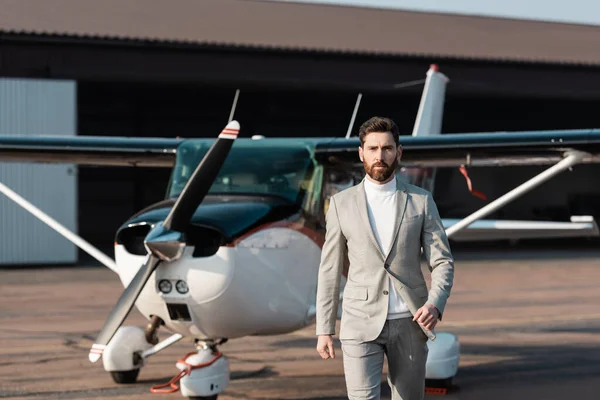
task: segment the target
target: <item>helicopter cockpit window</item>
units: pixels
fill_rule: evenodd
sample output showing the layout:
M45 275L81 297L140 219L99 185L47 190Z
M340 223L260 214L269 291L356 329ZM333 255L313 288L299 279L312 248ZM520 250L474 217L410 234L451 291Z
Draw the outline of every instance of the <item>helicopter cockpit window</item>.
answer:
M326 172L323 184L323 208L324 216L327 212L331 196L355 185L361 181L362 177L361 172L349 169L331 169Z
M436 168L409 167L411 168L402 167L396 175L398 179L402 181L422 188L432 193L433 193L435 181Z
M359 183L364 177L364 172L362 166L358 168L330 169L325 175L323 186L323 219L326 214L328 209L331 196L341 191L351 187ZM436 168L422 168L410 167L412 168L401 167L396 172L396 176L400 181L420 187L433 193L436 172Z
M218 175L209 191L210 194L257 194L274 195L285 198L300 205L310 185L313 171L313 164L310 152L303 146L296 143L284 144L278 144L271 142L243 142L239 139L233 146ZM173 173L169 195L173 197L178 196L211 145L200 141L190 141L181 145L177 152L176 164Z

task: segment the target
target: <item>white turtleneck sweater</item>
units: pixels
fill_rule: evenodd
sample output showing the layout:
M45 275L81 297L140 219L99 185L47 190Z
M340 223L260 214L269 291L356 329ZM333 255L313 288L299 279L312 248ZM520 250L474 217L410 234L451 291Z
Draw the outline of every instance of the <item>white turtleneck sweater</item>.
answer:
M396 176L391 181L382 185L373 183L366 177L364 181L364 186L366 194L369 220L376 239L382 251L387 255L391 247L394 234L393 230L394 228L397 211L396 194ZM396 290L391 280L390 276L388 315L387 319L394 319L412 316L406 304Z

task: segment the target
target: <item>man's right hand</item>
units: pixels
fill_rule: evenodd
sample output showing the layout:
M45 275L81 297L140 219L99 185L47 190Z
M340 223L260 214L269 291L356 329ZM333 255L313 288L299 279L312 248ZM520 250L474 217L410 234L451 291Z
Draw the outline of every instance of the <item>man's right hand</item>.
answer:
M335 358L335 354L333 342L331 335L318 335L317 351L323 359Z

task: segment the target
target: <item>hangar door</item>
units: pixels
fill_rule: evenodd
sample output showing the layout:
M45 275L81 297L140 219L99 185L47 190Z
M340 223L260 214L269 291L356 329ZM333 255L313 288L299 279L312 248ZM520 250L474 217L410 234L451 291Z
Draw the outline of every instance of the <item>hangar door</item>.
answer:
M75 81L0 78L0 135L28 136L35 135L76 135L76 85ZM72 263L77 261L77 248L62 236L0 193L0 265L18 265ZM0 162L0 181L22 196L70 230L76 232L77 211L76 188L76 168L70 164L51 164Z

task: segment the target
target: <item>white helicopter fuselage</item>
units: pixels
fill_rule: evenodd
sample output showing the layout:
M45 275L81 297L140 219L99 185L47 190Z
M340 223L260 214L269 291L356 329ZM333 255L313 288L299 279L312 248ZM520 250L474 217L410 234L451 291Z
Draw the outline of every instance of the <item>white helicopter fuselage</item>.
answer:
M160 264L148 281L136 302L137 309L147 318L158 315L164 322L166 328L176 333L200 339L234 338L250 335L263 335L278 334L296 330L313 322L317 281L321 249L315 241L297 228L274 226L253 231L229 245L220 247L214 255L207 257L192 257L193 247L186 248L184 255L177 261ZM147 257L129 253L123 245L116 244L115 254L119 277L123 285L127 286ZM169 280L172 288L168 293L162 293L158 286L161 280ZM189 289L185 294L177 290L177 281L184 281Z

